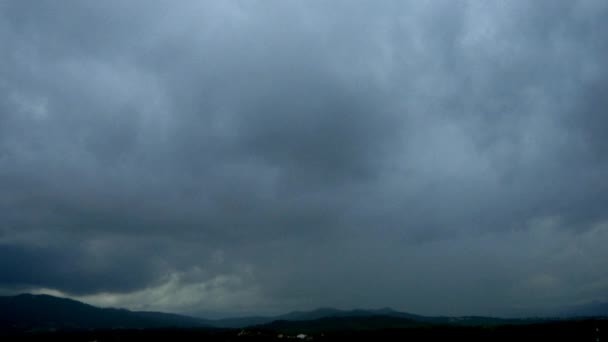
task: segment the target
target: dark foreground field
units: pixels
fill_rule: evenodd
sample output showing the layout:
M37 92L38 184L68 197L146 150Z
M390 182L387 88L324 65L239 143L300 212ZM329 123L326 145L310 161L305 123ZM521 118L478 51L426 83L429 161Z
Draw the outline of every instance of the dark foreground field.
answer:
M132 341L296 341L304 340L313 341L578 341L600 341L607 340L608 320L586 319L537 324L476 327L432 326L371 330L347 330L322 332L318 331L298 337L296 333L288 333L284 331L261 328L239 329L150 329L128 330L110 330L10 333L0 333L0 340L5 341Z

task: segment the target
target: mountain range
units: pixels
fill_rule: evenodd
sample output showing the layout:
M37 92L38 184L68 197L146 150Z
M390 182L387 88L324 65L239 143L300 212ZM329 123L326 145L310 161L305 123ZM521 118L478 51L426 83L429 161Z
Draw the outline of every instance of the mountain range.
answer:
M100 308L70 299L44 295L21 294L16 296L0 297L0 330L7 331L89 330L94 329L127 329L172 328L231 329L249 327L274 330L298 330L367 329L408 327L432 325L469 326L489 326L527 324L546 320L533 319L506 319L474 316L460 317L430 317L396 311L390 308L371 310L342 310L331 308L321 308L310 311L296 311L281 315L266 317L248 317L219 319L213 320L175 314L156 312L135 311L111 308ZM593 308L593 316L606 316L606 306L596 302Z

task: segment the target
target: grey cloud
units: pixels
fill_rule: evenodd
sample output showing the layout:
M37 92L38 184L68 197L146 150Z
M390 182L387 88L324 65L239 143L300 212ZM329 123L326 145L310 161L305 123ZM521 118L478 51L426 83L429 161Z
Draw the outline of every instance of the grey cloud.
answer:
M269 2L264 4L179 2L7 2L0 5L0 39L7 48L0 52L0 253L3 259L0 288L54 290L100 303L141 307L150 300L150 308L189 311L280 311L317 306L389 306L426 313L502 313L540 310L552 302L562 304L606 299L605 272L594 267L580 268L591 256L602 261L607 257L591 239L605 240L606 204L604 110L605 60L608 39L603 35L607 8L599 1L469 2ZM556 250L571 251L560 259L551 257ZM532 301L545 290L552 296Z
M159 276L163 275L162 270L156 269L157 263L150 254L151 250L140 251L147 260L146 264L137 262L143 255L126 250L122 247L113 246L109 251L94 251L91 242L81 246L21 246L9 245L0 247L3 255L2 267L3 271L1 282L5 284L12 284L17 286L55 288L74 294L108 291L130 291L154 284ZM99 258L95 253L102 253L104 258Z

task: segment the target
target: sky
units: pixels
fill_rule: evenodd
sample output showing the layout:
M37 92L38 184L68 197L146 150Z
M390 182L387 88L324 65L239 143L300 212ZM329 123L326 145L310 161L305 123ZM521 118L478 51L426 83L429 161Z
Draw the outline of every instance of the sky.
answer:
M465 315L521 315L558 312L563 307L608 300L608 2L600 0L421 1L183 1L0 0L0 293L49 293L78 299L96 305L214 316L281 313L327 306L346 309L387 307L420 314Z

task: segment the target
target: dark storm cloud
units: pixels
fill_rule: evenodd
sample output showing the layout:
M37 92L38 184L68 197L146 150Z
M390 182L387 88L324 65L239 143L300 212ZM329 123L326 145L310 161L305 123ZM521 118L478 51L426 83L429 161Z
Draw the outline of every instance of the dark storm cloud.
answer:
M125 247L114 246L108 251L95 251L95 244L87 244L82 246L66 245L56 247L12 246L3 246L1 250L3 257L1 266L3 270L1 281L5 284L13 284L17 286L57 288L76 294L89 293L93 291L130 291L154 284L158 277L164 276L155 268L157 262L151 254L153 250L149 249L136 252L125 250ZM142 257L148 260L143 264L138 262ZM103 255L102 260L96 253ZM15 265L24 265L16 268Z
M607 241L606 122L606 6L599 1L476 2L266 2L262 4L239 2L47 2L7 1L0 4L0 188L0 223L1 289L52 291L74 295L94 303L179 311L266 312L321 306L390 306L425 313L448 314L530 312L560 305L607 299L608 274L599 267L608 257L601 247Z

